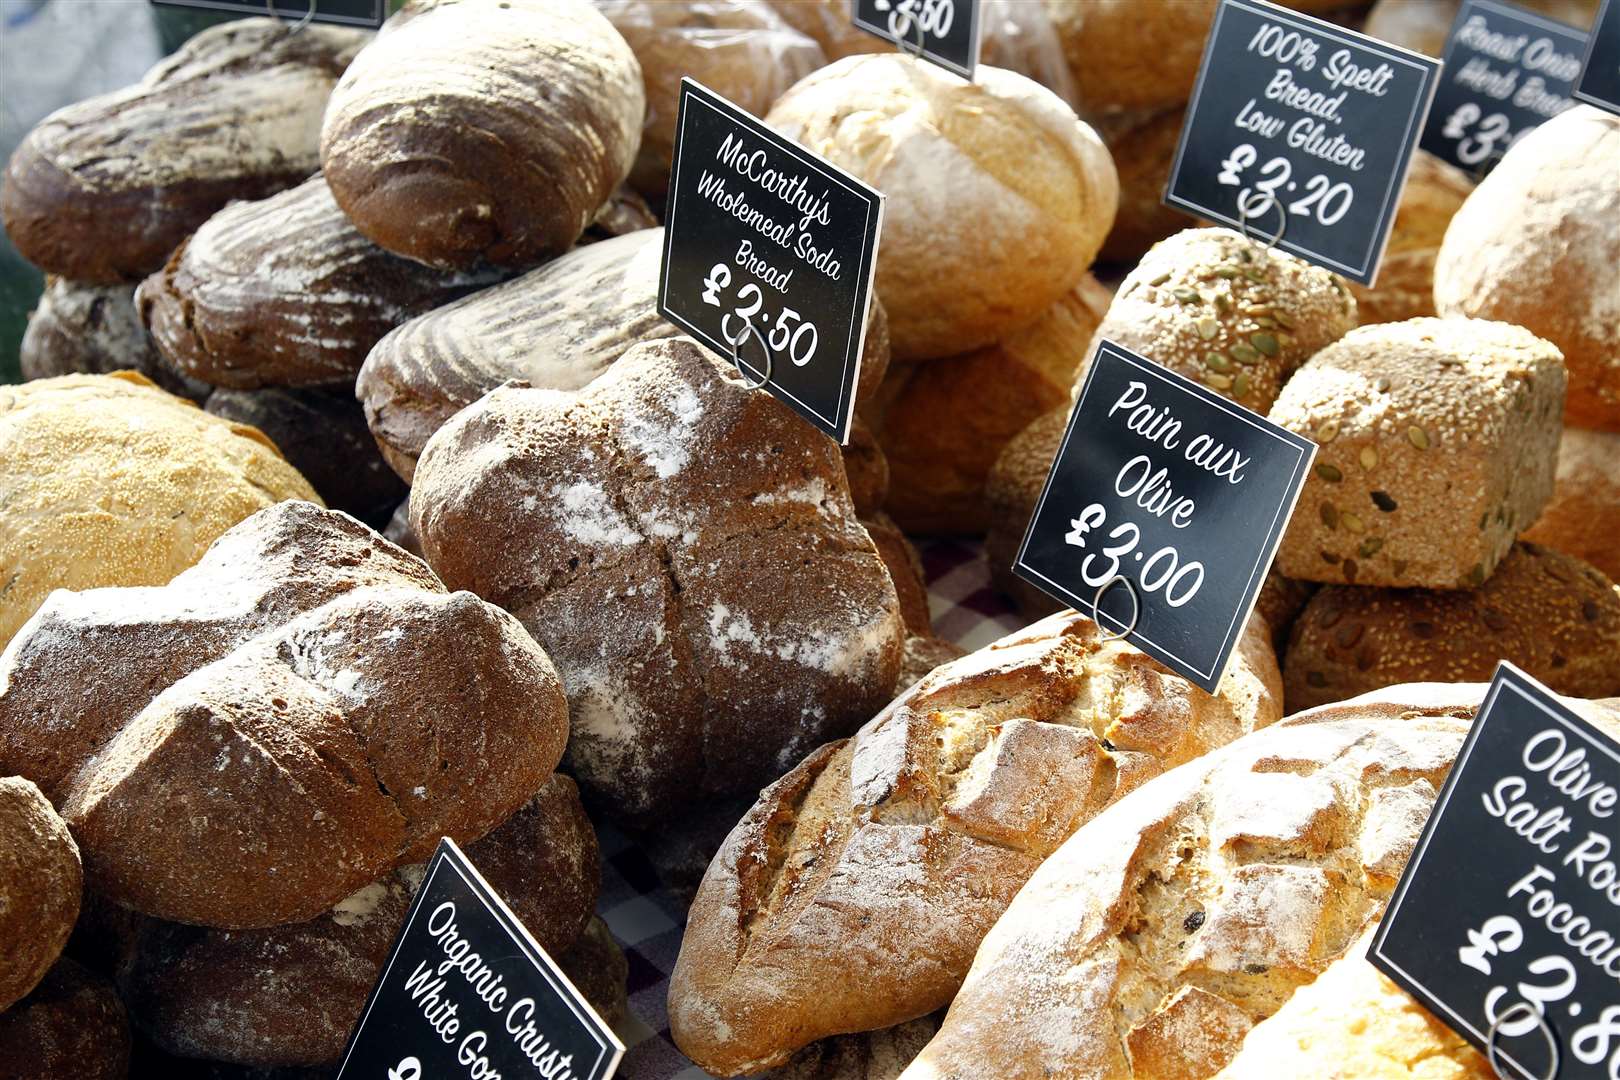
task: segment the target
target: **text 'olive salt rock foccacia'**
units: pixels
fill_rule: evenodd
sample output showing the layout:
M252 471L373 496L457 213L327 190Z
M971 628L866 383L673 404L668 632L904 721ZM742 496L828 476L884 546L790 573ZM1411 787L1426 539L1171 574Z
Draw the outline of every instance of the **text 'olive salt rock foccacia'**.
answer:
M480 259L499 266L524 266L570 248L629 171L638 146L645 105L640 67L626 42L587 0L412 0L354 61L332 94L321 135L321 166L337 202L361 232L390 251L442 268L466 267Z
M162 587L56 591L0 657L0 770L32 778L61 811L82 848L89 885L117 903L163 919L229 928L253 928L312 918L391 867L425 859L442 835L470 842L510 815L547 781L566 740L566 706L552 664L512 617L467 593L448 593L427 567L349 517L291 500L264 510L223 535L196 566Z
M448 584L471 590L515 613L559 666L573 714L569 759L582 785L615 813L643 819L714 793L759 789L824 740L846 733L875 712L894 691L904 633L890 576L854 512L836 445L767 393L746 388L732 369L686 338L638 344L578 394L507 385L454 416L430 441L416 469L409 510L425 555Z

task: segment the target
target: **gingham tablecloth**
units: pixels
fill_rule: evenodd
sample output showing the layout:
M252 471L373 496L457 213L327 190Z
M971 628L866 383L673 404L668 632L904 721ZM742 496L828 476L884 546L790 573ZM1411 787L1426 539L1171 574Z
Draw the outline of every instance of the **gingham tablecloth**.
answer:
M629 1049L617 1075L625 1080L706 1080L711 1075L691 1064L670 1041L666 1005L668 980L678 954L686 915L684 906L664 888L652 863L623 833L598 824L604 871L598 912L624 950L629 963L628 992L631 1017L617 1032ZM936 634L973 651L1025 625L1006 598L992 587L981 545L941 540L918 544L929 589L930 610Z

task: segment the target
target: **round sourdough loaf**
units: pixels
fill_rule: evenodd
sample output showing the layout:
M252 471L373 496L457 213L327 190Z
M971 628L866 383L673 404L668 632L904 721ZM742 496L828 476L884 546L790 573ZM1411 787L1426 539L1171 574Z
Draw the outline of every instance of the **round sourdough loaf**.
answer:
M8 236L25 258L48 272L86 283L133 282L158 269L183 238L232 199L256 199L301 182L319 168L319 141L323 110L338 77L371 34L354 29L312 25L293 35L279 19L246 18L222 24L199 33L132 87L76 103L49 115L28 133L11 157L0 193L0 213Z
M332 94L321 131L321 166L336 200L359 231L384 248L435 267L467 267L481 259L497 266L525 266L570 248L628 172L638 146L645 105L641 71L628 45L587 0L411 0L350 66Z
M260 431L205 414L192 403L165 393L134 371L105 375L71 375L0 389L0 648L6 644L52 590L118 585L159 585L194 563L221 533L254 512L282 499L316 499L315 492Z
M124 1007L110 982L69 959L60 959L30 996L0 1014L0 1075L26 1080L125 1080L130 1075L131 1035Z
M0 777L0 1014L31 992L57 960L74 927L79 913L83 876L78 849L65 824L33 783L19 776Z
M134 370L169 392L200 402L206 398L211 387L174 372L165 365L137 313L133 286L125 284L105 285L84 284L50 276L35 310L31 313L19 349L20 372L25 381L71 374L104 374L122 370Z
M971 84L944 70L897 54L851 57L815 72L784 94L766 117L768 125L887 194L876 275L897 359L931 359L985 346L1035 320L1080 282L1112 224L1119 194L1113 164L1101 141L1056 95L1023 76L981 64Z
M1620 580L1620 432L1603 432L1565 427L1559 446L1557 470L1553 495L1538 519L1524 534L1524 538L1587 561L1612 580Z
M1313 596L1293 625L1284 665L1286 696L1290 709L1311 707L1403 682L1487 680L1501 659L1510 660L1557 692L1582 697L1620 695L1620 594L1613 582L1579 559L1531 543L1515 543L1484 585L1470 590L1403 589L1327 586Z
M829 1035L885 1027L931 1012L951 1000L981 939L1042 860L1109 803L1154 776L1279 718L1280 682L1263 620L1250 623L1216 695L1206 694L1122 641L1101 641L1095 624L1068 611L937 669L902 695L849 740L826 744L763 793L712 861L692 908L668 995L672 1037L699 1066L723 1076L750 1073L782 1063L804 1044Z
M262 511L222 535L196 565L161 587L56 591L0 656L0 771L29 776L60 809L80 847L90 887L119 904L162 919L241 930L311 919L390 868L426 859L442 835L470 843L512 814L543 786L562 753L568 710L552 664L512 617L467 593L448 593L427 567L352 519L306 502L288 500Z
M1522 326L1558 347L1570 375L1565 417L1571 425L1620 431L1620 182L1620 117L1582 104L1538 127L1518 141L1456 213L1446 233L1435 267L1435 301L1440 315L1493 319Z
M454 417L429 443L416 472L409 512L427 559L451 586L469 589L517 614L559 666L572 710L571 767L581 784L608 812L646 822L712 794L756 791L816 745L850 731L889 699L897 676L904 633L893 583L852 507L836 445L766 392L747 389L734 371L685 338L639 344L581 392L573 393L511 385L497 389Z
M266 386L349 385L374 343L402 321L497 279L496 272L461 273L436 270L389 253L361 235L334 202L325 180L317 175L297 187L259 201L236 203L214 215L176 249L163 269L145 279L135 296L139 314L169 366L189 377L219 387L250 389Z
M1475 186L1470 176L1424 150L1414 153L1376 283L1372 288L1350 280L1345 283L1357 302L1357 312L1361 325L1395 322L1434 314L1434 267L1447 225Z

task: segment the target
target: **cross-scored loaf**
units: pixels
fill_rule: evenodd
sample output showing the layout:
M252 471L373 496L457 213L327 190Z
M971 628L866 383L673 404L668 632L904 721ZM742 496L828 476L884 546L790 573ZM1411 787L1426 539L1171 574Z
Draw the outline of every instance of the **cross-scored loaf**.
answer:
M313 917L392 867L424 859L442 835L471 842L510 815L543 785L560 757L567 730L566 705L552 664L512 617L467 593L448 593L428 568L349 517L301 502L285 502L262 511L223 535L197 565L162 587L56 591L0 655L0 771L31 777L64 814L80 846L90 886L121 904L163 919L232 928L261 927Z
M801 1045L828 1035L887 1026L928 1013L951 1000L979 942L1040 862L1088 819L1141 782L1280 717L1280 680L1264 624L1251 623L1217 695L1206 694L1123 642L1100 642L1095 624L1068 611L932 672L848 741L821 747L764 794L723 845L698 892L671 984L669 1010L674 1039L700 1066L726 1076L779 1064Z

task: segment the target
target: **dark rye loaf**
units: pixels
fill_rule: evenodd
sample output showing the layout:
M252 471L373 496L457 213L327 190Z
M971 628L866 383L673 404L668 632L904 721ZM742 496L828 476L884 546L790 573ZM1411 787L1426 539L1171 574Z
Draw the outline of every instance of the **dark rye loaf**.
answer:
M137 314L134 297L135 287L129 284L91 285L54 276L50 277L35 309L31 314L19 350L19 366L24 381L73 374L103 374L121 370L135 370L171 393L201 402L212 389L205 384L180 375L166 366Z

